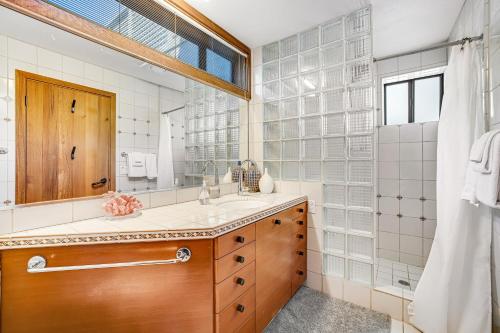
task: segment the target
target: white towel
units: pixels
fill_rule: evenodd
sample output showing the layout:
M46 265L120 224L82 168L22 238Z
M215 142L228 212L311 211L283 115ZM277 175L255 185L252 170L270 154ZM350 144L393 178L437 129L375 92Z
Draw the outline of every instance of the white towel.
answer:
M489 161L493 158L492 153L492 142L495 137L500 133L500 129L490 131L482 135L478 140L474 142L470 154L470 161L475 162L474 167L477 171L484 173L491 173L492 171Z
M467 168L465 185L462 194L462 198L471 202L472 204L477 205L481 203L494 208L500 208L500 135L492 135L490 140L486 140L484 149L487 153L488 157L484 156L480 163L471 161L470 160ZM482 168L480 166L483 162L485 158L489 161L485 164L488 168L489 172L481 172Z
M157 168L157 161L156 154L155 154L149 153L151 154L146 154L146 160L145 164L146 168L146 177L149 179L153 179L157 178L158 173Z
M129 152L128 155L128 177L144 177L146 176L145 155L144 153L138 152Z

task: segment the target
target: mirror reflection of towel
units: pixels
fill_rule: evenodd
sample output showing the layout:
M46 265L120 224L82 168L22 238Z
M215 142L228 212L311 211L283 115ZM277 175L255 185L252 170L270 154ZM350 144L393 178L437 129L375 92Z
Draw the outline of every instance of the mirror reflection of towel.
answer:
M145 154L140 152L129 152L127 161L128 163L128 177L145 177L146 175L146 165Z
M145 155L146 177L149 179L153 179L157 178L158 173L157 170L157 159L156 154L154 154L150 153Z

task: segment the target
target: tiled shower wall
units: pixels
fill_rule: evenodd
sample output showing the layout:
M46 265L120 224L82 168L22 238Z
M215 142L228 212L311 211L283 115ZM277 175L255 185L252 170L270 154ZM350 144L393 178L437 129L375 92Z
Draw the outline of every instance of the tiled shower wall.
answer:
M437 138L437 122L386 126L379 128L378 133L378 224L378 232L377 245L378 257L418 266L424 265L430 250L436 226L436 160Z
M416 266L424 266L430 250L436 225L435 214L436 205L435 196L435 173L437 138L437 122L383 126L383 79L398 77L403 81L407 75L414 77L430 75L447 65L447 49L437 49L382 61L376 63L377 75L377 125L378 150L377 154L378 168L378 176L377 180L378 190L377 256L383 258Z
M117 189L122 191L143 190L156 187L155 182L149 182L145 179L129 179L124 173L122 167L125 163L125 157L121 156L122 152L134 151L153 152L157 151L159 129L159 107L167 109L184 102L183 92L178 91L163 87L160 93L160 86L127 75L110 70L2 35L0 35L0 147L8 148L8 154L0 154L0 206L14 204L15 198L15 70L18 69L99 89L110 91L117 94L117 164Z

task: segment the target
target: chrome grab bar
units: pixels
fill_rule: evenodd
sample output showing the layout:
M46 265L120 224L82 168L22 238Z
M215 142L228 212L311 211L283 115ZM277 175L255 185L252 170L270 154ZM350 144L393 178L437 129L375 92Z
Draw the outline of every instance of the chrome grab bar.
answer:
M42 256L33 256L28 260L27 269L27 273L40 273L53 272L68 271L85 270L109 268L124 267L146 266L151 265L161 265L181 263L189 261L192 254L188 248L183 247L178 249L176 253L176 259L156 260L118 263L100 264L84 265L51 267L47 267L47 260Z

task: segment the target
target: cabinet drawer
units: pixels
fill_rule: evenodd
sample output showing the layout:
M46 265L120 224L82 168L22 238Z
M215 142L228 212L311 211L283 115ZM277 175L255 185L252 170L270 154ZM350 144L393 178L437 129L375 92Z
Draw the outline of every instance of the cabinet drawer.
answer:
M220 283L221 284L216 285L215 292L215 301L216 313L220 312L224 309L232 302L253 286L255 285L255 261L254 261Z
M216 283L220 283L231 275L255 260L255 242L253 242L219 259L215 260L215 277Z
M299 219L306 220L307 214L307 202L305 202L291 208L288 210L286 211L288 212L292 219L297 220Z
M243 324L243 326L238 329L237 330L238 333L255 333L256 331L256 316L254 312L247 321L247 322Z
M220 313L216 315L216 332L226 333L230 332L234 332L238 331L238 328L242 327L246 322L255 312L255 287L252 287L245 293L233 302L225 309Z
M217 259L222 257L232 252L237 249L242 247L254 241L255 239L255 224L252 224L239 229L238 229L215 239L215 258Z
M306 266L301 266L294 268L294 269L292 273L292 294L295 294L297 290L301 287L306 280L307 276L307 271Z
M292 240L293 248L307 248L307 229L303 230L294 231L292 236L293 238Z

